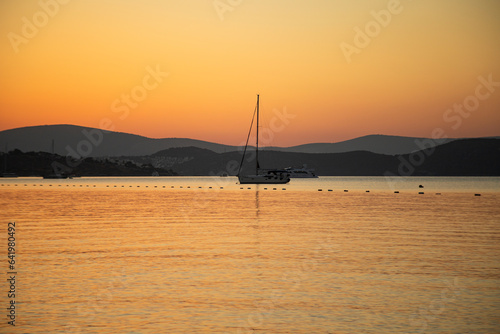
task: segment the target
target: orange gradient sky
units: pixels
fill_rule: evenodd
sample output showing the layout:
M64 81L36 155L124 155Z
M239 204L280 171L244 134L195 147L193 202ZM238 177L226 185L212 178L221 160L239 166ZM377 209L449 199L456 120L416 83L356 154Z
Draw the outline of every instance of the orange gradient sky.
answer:
M500 2L496 0L387 0L316 0L306 1L272 0L4 0L0 4L0 130L33 125L64 124L99 127L106 118L116 130L155 138L184 137L236 145L245 140L258 93L261 97L262 126L275 129L268 145L289 146L314 142L335 142L370 134L380 134L431 137L434 129L441 128L447 137L474 137L500 135L500 83L486 87L477 78L500 82ZM472 110L461 113L446 110L468 101ZM285 122L276 117L277 111L291 115ZM155 70L162 72L155 81L150 72ZM357 49L355 53L345 53L346 46ZM361 36L356 28L362 30L368 36Z

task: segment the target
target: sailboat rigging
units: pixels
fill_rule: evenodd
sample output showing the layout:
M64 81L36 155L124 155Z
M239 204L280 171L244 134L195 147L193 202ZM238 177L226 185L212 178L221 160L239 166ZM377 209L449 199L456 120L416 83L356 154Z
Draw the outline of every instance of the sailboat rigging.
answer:
M260 169L258 157L259 145L258 147L259 135L259 95L257 95L257 103L252 120L240 166L238 172L238 178L240 184L284 184L290 182L290 176L288 172L283 170L279 170L267 169L266 170ZM255 117L256 115L256 140L255 163L255 174L247 175L241 175L241 171L243 164L248 145L249 140Z

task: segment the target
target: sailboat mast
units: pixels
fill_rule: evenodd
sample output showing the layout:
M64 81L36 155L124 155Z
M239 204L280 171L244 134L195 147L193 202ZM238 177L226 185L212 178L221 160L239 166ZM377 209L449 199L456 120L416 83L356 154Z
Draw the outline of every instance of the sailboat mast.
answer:
M257 96L257 118L256 137L256 175L258 175L258 170L259 166L258 159L258 149L259 131L259 93Z

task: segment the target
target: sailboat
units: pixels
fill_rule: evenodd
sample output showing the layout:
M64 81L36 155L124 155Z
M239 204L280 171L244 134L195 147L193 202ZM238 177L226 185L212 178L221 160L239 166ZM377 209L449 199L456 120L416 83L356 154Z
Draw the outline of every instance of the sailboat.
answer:
M257 95L257 105L252 120L243 155L240 165L238 173L239 184L284 184L290 182L290 176L288 172L284 170L280 170L268 169L264 170L260 168L258 160L258 152L259 148L258 144L259 136L259 95ZM256 115L257 126L256 127L256 140L255 163L255 174L247 175L241 175L241 170L245 156L255 115Z

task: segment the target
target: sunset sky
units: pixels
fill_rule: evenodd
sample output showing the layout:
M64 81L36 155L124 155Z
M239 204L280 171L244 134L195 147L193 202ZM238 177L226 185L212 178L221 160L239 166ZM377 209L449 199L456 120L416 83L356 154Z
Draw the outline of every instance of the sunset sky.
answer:
M431 137L434 129L441 128L447 137L500 136L500 0L309 0L39 0L1 0L0 5L0 130L26 126L52 124L70 124L101 128L106 121L116 130L155 138L184 137L236 145L245 140L258 94L261 100L262 125L273 131L269 146L289 146L314 142L336 142L370 134ZM466 103L461 112L447 109Z

